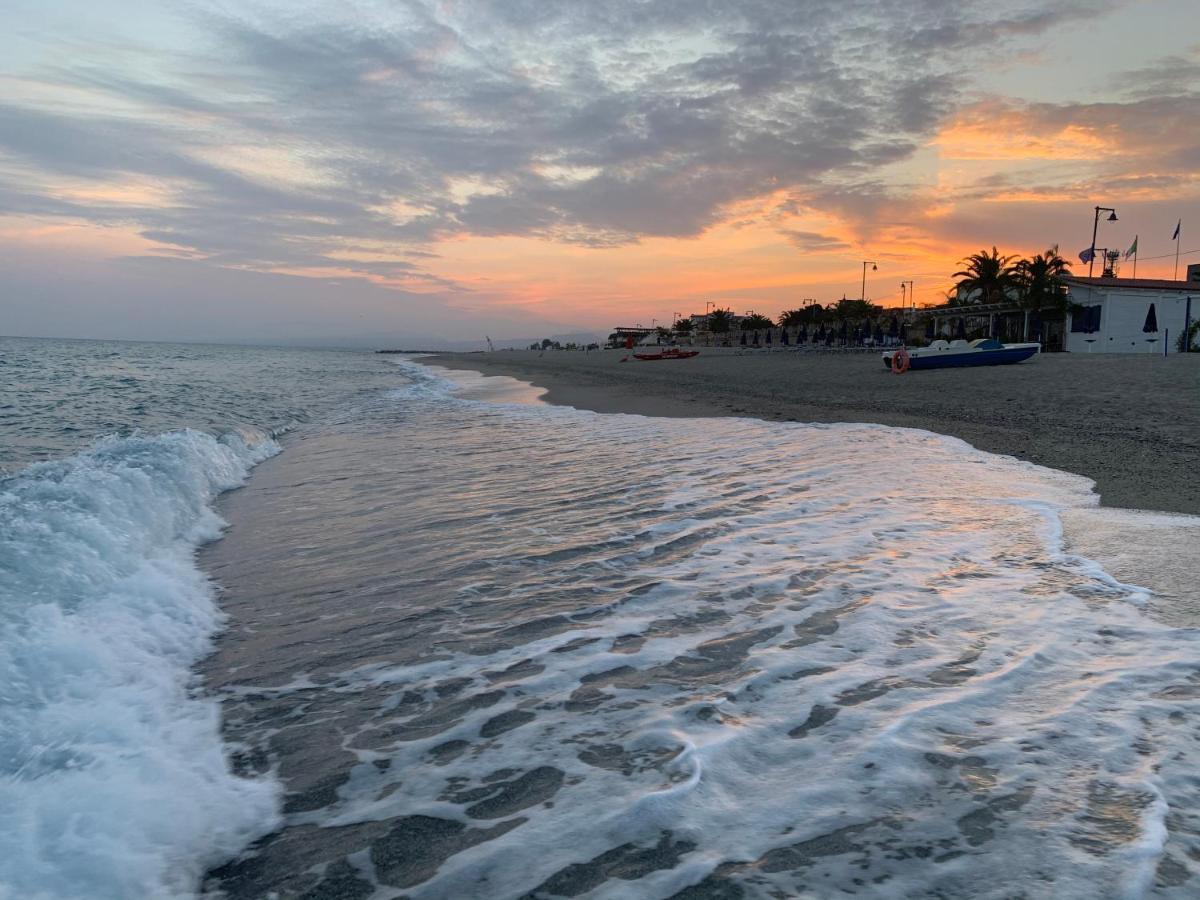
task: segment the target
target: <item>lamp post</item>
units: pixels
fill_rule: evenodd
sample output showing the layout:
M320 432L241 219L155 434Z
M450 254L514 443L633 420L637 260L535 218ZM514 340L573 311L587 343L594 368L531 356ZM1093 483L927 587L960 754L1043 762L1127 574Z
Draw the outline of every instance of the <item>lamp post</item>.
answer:
M865 260L862 263L863 267L862 282L862 289L861 298L864 302L866 300L865 293L865 289L867 266L871 265L873 271L877 271L877 263L873 261Z
M910 279L906 282L908 286L908 302L915 315L915 289L913 280ZM902 286L906 283L903 281Z
M1098 229L1098 224L1101 211L1108 211L1110 214L1106 221L1115 222L1119 220L1114 209L1099 206L1095 206L1095 210L1093 235L1090 247L1089 270L1089 276L1092 278L1096 247L1096 241Z
M907 308L907 301L906 296L907 282L902 281L900 286L902 291L902 301L901 308L904 312Z

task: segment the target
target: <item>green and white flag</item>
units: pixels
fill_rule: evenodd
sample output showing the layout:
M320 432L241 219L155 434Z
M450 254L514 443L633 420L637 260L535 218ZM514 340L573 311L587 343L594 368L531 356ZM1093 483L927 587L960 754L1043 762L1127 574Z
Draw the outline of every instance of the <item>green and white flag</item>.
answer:
M1127 251L1124 256L1125 260L1128 260L1129 258L1137 253L1138 245L1138 238L1136 234L1133 242Z

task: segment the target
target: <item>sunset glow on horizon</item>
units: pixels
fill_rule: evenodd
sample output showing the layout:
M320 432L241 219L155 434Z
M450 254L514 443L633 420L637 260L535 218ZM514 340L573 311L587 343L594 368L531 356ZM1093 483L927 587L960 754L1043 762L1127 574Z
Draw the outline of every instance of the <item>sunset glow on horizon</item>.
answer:
M217 339L348 339L378 335L464 339L591 331L703 312L707 303L774 316L811 298L823 303L859 295L867 259L866 298L893 307L911 278L917 304L943 303L961 258L983 248L1027 256L1055 245L1072 262L1091 239L1094 205L1116 207L1120 220L1101 223L1097 246L1123 251L1139 239L1138 277L1172 278L1175 224L1184 221L1179 271L1200 259L1200 46L1191 33L1192 0L1133 0L1094 4L890 2L871 4L746 0L718 13L684 1L541 4L519 0L368 2L352 6L258 4L248 12L215 0L173 10L134 0L44 4L20 0L0 13L6 62L0 72L0 265L5 273L3 332L36 335Z

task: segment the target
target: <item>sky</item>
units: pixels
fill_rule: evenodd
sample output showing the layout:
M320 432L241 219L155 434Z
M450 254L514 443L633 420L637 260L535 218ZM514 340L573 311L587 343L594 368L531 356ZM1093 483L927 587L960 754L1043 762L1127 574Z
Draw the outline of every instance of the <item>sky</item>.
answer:
M1068 259L1090 244L1096 204L1117 209L1118 222L1101 221L1097 245L1125 251L1138 236L1138 277L1173 277L1176 221L1183 220L1180 267L1200 260L1200 55L1193 0L872 0L425 0L269 3L125 0L7 0L0 8L0 334L110 338L328 342L474 340L611 330L612 325L661 324L715 305L771 315L800 305L860 296L866 260L866 298L887 306L900 304L909 279L918 305L942 302L963 257L982 248L1026 256L1056 245Z

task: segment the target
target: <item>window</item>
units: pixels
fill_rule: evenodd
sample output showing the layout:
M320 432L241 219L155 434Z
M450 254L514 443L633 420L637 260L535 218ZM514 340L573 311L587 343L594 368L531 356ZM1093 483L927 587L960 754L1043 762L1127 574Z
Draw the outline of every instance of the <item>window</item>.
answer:
M1098 305L1076 307L1072 312L1071 333L1094 333L1100 329L1102 307Z

